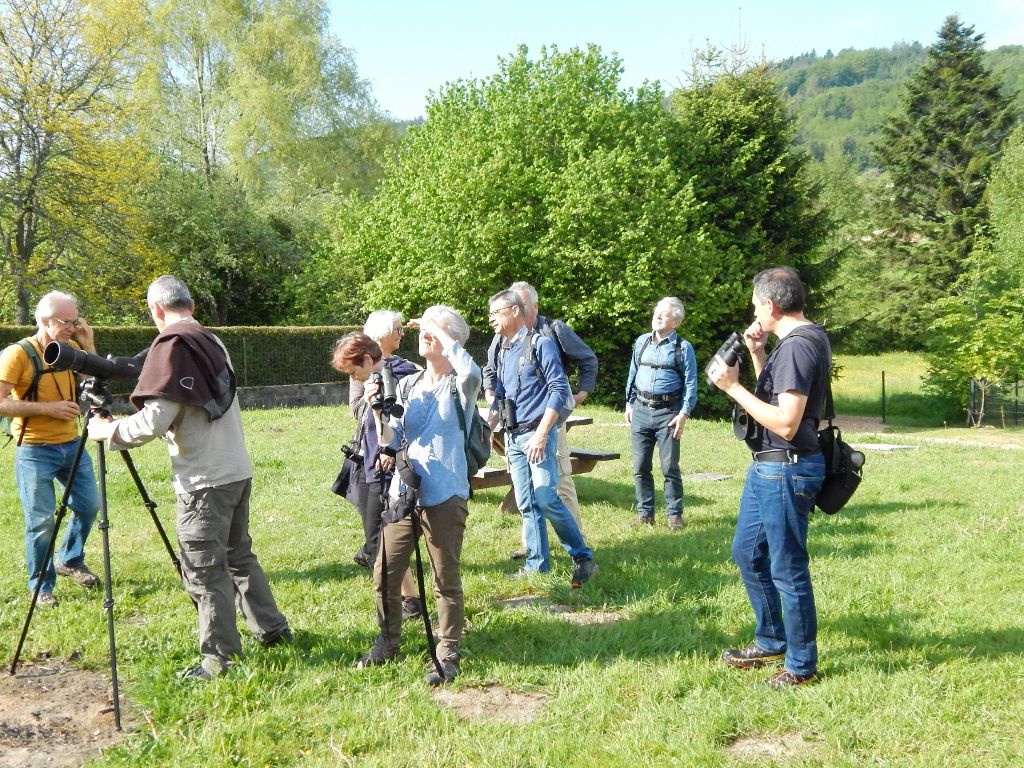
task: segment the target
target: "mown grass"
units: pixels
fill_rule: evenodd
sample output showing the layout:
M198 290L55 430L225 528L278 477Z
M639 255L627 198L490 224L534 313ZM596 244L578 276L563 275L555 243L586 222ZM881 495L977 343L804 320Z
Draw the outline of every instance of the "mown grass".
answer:
M885 418L886 424L897 427L917 427L940 426L944 423L960 426L960 415L951 410L949 404L922 391L922 381L928 367L921 354L898 352L872 356L835 354L835 363L840 370L839 377L832 383L837 414ZM883 373L885 396L883 415Z
M752 616L729 553L737 502L748 457L725 423L693 420L684 435L683 472L725 472L727 481L686 483L687 528L680 534L630 528L633 498L628 435L620 413L594 406L595 424L570 433L576 445L622 451L623 461L602 463L593 474L576 478L587 531L601 570L581 592L568 589L569 558L556 552L554 574L528 586L504 578L514 567L506 555L518 544L519 520L496 510L501 491L480 492L472 502L464 560L468 623L463 673L451 687L464 692L497 683L513 691L545 694L546 705L538 718L524 725L460 719L423 684L422 627L407 626L400 663L364 672L351 666L375 635L369 577L349 559L361 539L357 514L327 490L351 427L342 407L244 413L255 472L252 534L281 606L296 629L296 645L266 650L249 641L244 663L227 678L209 684L185 684L175 674L196 660L195 615L120 460L112 456L108 479L120 673L131 735L96 764L172 766L466 766L731 766L770 762L738 762L725 750L738 737L770 738L795 732L811 743L806 751L775 764L810 766L1017 766L1024 751L1024 618L1020 611L1024 451L910 440L917 448L889 453L868 452L865 482L851 506L833 518L815 514L810 535L818 609L822 681L805 689L774 693L759 683L767 674L726 669L718 659L721 649L750 639ZM106 624L99 597L62 582L60 609L35 614L25 655L82 653L82 663L102 671L107 665ZM26 610L21 517L13 486L13 449L0 451L0 635L12 650ZM615 612L621 620L609 625L577 625L539 608L506 610L493 601L531 591L577 609ZM132 454L167 526L174 529L166 450L157 443ZM95 532L89 546L92 567L100 566L100 537Z

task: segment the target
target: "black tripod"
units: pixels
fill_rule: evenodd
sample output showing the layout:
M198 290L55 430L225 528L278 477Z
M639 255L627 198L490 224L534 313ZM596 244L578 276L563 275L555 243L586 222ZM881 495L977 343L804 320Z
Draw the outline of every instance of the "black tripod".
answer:
M103 382L94 378L84 383L80 400L89 406L82 434L60 502L55 513L53 532L39 570L34 576L36 584L11 665L9 674L14 675L43 583L43 575L53 558L60 528L68 509L68 502L87 442L88 422L94 416L109 416L108 408L112 399ZM101 532L103 552L103 577L105 593L103 605L106 610L115 723L116 729L121 730L119 693L113 611L114 601L112 592L109 535L109 522L107 508L105 451L103 443L98 442L97 475L100 500L98 527ZM156 512L156 503L149 497L128 451L119 451L180 578L182 574L180 562Z

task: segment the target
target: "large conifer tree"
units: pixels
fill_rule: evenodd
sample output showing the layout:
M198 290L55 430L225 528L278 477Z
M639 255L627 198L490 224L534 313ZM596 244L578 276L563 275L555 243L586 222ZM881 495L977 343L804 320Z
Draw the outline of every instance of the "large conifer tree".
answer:
M932 302L954 290L956 281L988 216L983 194L1002 144L1017 120L1012 94L1001 93L999 80L983 61L983 35L964 25L957 16L948 16L940 30L938 42L929 49L927 63L909 80L902 97L900 111L885 123L875 152L891 183L881 203L882 220L886 223L886 235L879 240L880 259L897 277L890 286L889 300L900 308L901 322L893 330L911 345L921 342Z

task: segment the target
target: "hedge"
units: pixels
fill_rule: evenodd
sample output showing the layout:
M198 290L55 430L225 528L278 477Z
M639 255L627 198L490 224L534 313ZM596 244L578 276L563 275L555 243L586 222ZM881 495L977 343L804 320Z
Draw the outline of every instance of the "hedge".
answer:
M330 367L330 358L335 341L346 333L357 328L344 326L269 327L232 326L211 328L222 340L230 353L240 387L333 382L340 381L344 378ZM94 327L98 353L103 355L132 356L149 346L157 332L154 326L120 326L116 327ZM467 347L477 362L482 365L485 360L486 348L493 336L489 332L472 334ZM36 332L34 326L0 326L0 348ZM397 353L414 361L423 363L417 352L417 334L407 332Z

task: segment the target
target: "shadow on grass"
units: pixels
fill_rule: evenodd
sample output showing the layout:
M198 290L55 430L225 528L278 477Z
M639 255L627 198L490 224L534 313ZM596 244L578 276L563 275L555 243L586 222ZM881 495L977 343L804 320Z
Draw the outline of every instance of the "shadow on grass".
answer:
M888 613L870 614L853 612L841 615L822 623L834 631L863 640L868 646L859 644L855 647L833 649L829 651L830 667L839 673L868 665L885 670L900 671L920 666L922 658L931 666L969 658L996 659L1024 654L1024 626L1003 627L986 629L982 627L951 634L921 632L915 624L924 617L919 614L898 614ZM865 661L865 653L876 658Z

